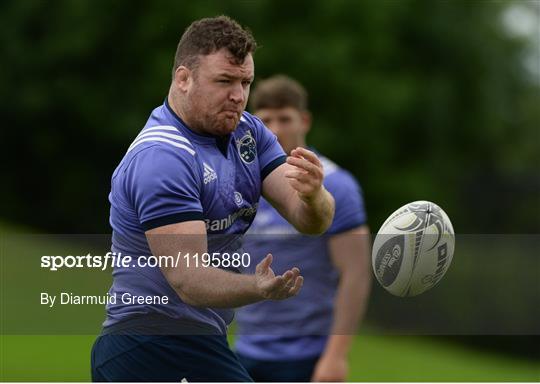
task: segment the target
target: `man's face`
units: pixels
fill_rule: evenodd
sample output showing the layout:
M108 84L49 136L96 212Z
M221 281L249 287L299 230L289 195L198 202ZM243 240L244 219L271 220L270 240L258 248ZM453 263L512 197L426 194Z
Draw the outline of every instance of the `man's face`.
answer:
M225 48L211 54L199 58L198 66L191 72L187 90L187 110L189 123L193 129L214 135L223 136L229 134L235 130L242 114L245 109L254 75L254 62L251 54L247 55L243 63L237 65L233 60L231 55Z
M286 107L284 108L266 108L255 111L255 115L259 117L263 122L277 137L279 142L288 155L296 147L305 145L305 136L309 130L310 122L310 114L306 111L301 111L292 107Z

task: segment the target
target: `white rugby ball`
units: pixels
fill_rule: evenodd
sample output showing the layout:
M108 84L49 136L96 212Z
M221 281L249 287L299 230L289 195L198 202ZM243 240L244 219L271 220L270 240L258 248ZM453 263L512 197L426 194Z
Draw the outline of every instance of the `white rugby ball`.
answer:
M384 222L375 239L372 251L372 264L375 275L380 284L391 294L402 297L415 296L431 288L439 282L447 270L452 260L455 242L454 231L450 220L444 211L434 203L427 201L416 201L405 205L397 210Z

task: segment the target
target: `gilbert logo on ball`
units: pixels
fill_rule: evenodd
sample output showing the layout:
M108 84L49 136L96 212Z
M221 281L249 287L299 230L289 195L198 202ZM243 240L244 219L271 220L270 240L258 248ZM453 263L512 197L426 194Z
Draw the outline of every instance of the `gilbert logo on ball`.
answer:
M417 201L405 205L394 212L382 225L375 239L372 252L372 263L374 274L381 285L392 294L400 297L415 296L431 288L438 283L444 275L450 264L453 256L455 240L454 231L450 220L444 211L434 203L426 201Z

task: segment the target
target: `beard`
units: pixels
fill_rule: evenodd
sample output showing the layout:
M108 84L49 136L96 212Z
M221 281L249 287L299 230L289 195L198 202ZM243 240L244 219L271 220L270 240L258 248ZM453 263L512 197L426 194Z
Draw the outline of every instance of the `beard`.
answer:
M223 114L220 113L216 114L206 114L204 115L200 114L196 114L194 119L191 120L190 124L190 128L200 133L208 134L218 136L225 136L233 132L236 128L240 120L239 116L237 117L223 117Z
M186 111L190 121L186 121L190 128L197 132L207 134L218 136L225 136L233 132L238 125L242 113L236 109L233 113L230 108L227 110L221 110L216 113L210 113L207 109L199 107L204 103L190 103L190 104Z
M229 113L218 113L218 114L207 116L208 128L212 134L220 136L224 136L230 134L235 130L238 125L240 119L240 115L234 115L234 116Z

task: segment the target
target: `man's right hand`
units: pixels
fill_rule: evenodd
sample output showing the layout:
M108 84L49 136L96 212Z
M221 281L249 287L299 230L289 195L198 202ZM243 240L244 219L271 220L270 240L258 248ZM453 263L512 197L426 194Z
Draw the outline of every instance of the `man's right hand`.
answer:
M273 258L271 254L269 254L256 266L255 277L256 288L264 299L275 300L282 300L297 295L303 284L303 278L300 274L300 270L295 267L278 276L276 276L274 272L270 267Z

